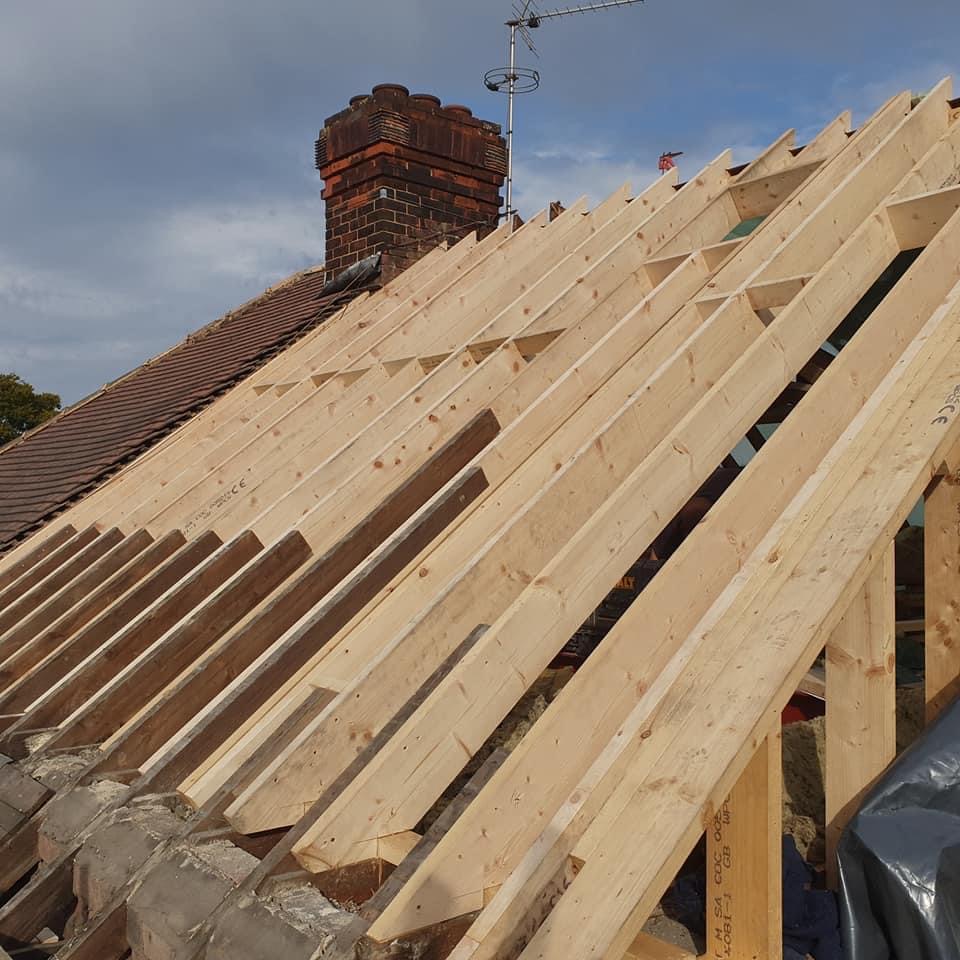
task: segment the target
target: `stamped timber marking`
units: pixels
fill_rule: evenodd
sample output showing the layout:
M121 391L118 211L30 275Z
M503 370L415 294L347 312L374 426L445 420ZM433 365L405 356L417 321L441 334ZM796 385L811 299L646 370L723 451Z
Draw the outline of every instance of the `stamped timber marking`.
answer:
M947 424L960 407L960 384L957 384L944 400L944 404L937 412L938 415L931 421L931 425L940 424Z
M183 533L189 533L199 524L206 520L246 489L247 483L246 478L242 478L227 489L202 508L184 524Z
M732 820L729 804L725 802L714 817L712 826L713 852L711 871L712 885L717 892L712 898L713 943L712 954L714 960L724 960L731 957L734 942L733 895L728 891L723 889L725 876L732 866L732 853L730 845L723 842L724 828L730 826Z
M504 960L516 960L533 939L537 932L573 881L578 869L568 858L563 865L537 896L508 938L503 950L497 955Z

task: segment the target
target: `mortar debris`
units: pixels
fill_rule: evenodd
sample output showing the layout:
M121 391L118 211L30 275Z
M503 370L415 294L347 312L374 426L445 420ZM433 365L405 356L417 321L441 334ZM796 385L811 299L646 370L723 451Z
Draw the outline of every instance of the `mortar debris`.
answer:
M97 798L105 804L110 802L117 798L126 792L129 789L122 783L108 779L93 781L87 787Z
M35 734L24 739L24 744L28 754L34 754L42 750L45 745L52 740L57 731L53 730Z
M277 885L263 900L269 909L278 911L289 923L318 940L324 947L329 940L353 925L355 914L338 906L327 898L315 887L310 884L301 882L290 882Z
M824 828L825 810L824 778L825 774L825 718L819 717L808 721L789 724L782 731L783 798L783 832L793 836L800 854L810 862L822 864L825 860Z
M226 840L215 840L197 845L191 848L191 853L197 858L230 879L237 884L241 883L255 868L258 862L256 857Z
M37 780L53 791L57 791L74 782L79 774L88 767L99 754L99 750L95 746L74 752L46 756L31 756L19 761L18 765L23 772Z

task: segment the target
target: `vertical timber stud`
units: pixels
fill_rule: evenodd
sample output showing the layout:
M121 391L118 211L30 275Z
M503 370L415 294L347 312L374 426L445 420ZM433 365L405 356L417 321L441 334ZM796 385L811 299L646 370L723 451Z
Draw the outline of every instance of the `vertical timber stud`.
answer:
M940 478L926 495L924 503L925 681L926 723L932 722L943 708L960 692L960 477L952 473Z
M781 734L778 726L761 743L726 801L716 813L707 832L707 943L706 960L779 960L782 956L782 870L781 866L782 802Z
M826 813L827 882L835 890L838 878L836 851L842 831L859 806L863 795L896 754L894 545L890 543L828 641L826 676L826 773L825 781Z

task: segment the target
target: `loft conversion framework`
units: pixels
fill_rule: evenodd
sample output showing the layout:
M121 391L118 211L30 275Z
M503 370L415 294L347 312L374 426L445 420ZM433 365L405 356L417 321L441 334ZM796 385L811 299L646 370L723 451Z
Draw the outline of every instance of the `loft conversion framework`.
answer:
M893 757L893 537L919 497L926 508L926 698L931 719L960 687L960 484L960 106L947 79L921 99L899 93L853 133L846 113L801 148L789 131L742 169L725 152L682 186L668 173L636 197L625 186L591 210L581 199L551 222L545 214L435 249L375 292L361 294L0 559L0 750L14 760L0 769L0 946L16 952L53 930L60 960L312 957L588 960L675 956L640 929L704 831L711 870L708 957L780 955L780 710L827 647L827 807L831 845L859 796ZM438 818L427 815L592 610L745 436L760 449L511 753L493 751ZM823 346L842 328L840 352Z

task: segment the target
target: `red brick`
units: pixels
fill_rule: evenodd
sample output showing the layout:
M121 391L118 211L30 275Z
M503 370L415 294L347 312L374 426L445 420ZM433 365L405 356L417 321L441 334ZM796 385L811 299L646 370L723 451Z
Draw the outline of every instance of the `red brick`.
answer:
M365 99L328 119L318 147L319 169L326 182L323 195L327 205L327 267L333 272L374 253L401 247L404 254L391 256L389 261L404 265L426 252L444 236L462 236L476 223L493 228L498 221L506 149L498 126L406 96L401 89L390 89ZM384 110L408 118L409 124L399 121L385 122ZM377 131L378 139L370 143L371 130Z

